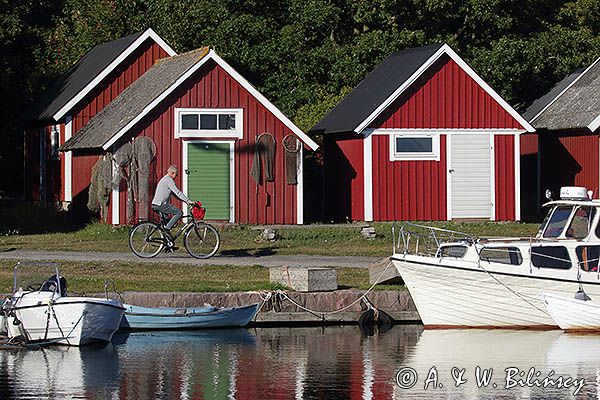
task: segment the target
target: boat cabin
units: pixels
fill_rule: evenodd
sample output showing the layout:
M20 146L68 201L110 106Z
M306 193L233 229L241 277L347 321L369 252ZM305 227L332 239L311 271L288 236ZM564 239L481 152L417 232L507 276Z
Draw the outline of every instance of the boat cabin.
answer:
M547 202L544 206L550 208L544 220L541 225L536 238L541 239L574 239L583 240L589 237L592 231L592 227L596 213L596 208L600 205L600 201L590 199L591 193L587 193L585 188L575 187L565 187L561 189L561 200ZM595 238L600 238L600 233L596 226Z

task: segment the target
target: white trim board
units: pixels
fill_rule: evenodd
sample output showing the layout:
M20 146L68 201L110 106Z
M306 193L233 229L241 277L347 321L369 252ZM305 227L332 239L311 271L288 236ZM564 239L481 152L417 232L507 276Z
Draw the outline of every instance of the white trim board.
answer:
M64 153L65 159L64 184L64 198L65 202L71 202L72 200L72 151L68 151ZM65 142L69 140L72 136L72 117L68 115L65 119Z
M160 46L169 56L173 56L177 54L162 38L151 29L149 28L114 60L99 74L78 93L71 99L59 110L53 115L54 120L58 121L101 82L103 79L116 69L118 65L122 62L140 46L145 41L150 38Z
M448 55L457 64L474 80L503 108L528 132L535 132L534 128L502 98L455 52L446 43L438 50L411 76L385 100L363 121L354 129L355 132L360 133L387 108L427 70L444 54Z
M373 136L370 135L364 139L363 148L364 193L364 221L373 221L373 178L372 143Z
M593 134L600 126L600 115L594 119L588 126L588 127Z
M393 128L378 128L376 129L365 129L363 133L365 137L372 135L408 134L415 134L413 135L422 134L475 134L479 133L483 134L504 135L519 135L526 132L524 129L483 129L479 128L467 129L438 128L432 129L429 128L425 129L416 128L412 129L399 128L401 129Z
M515 135L514 140L514 163L515 185L515 220L520 222L521 218L521 190L520 186L521 182L520 160L520 137Z
M532 123L544 112L559 98L568 90L584 75L597 63L600 61L600 56L578 76L563 90L558 94L543 108L531 119ZM595 129L591 129L592 124L589 129L594 133ZM599 120L598 122L600 125L600 116L595 120ZM597 130L597 125L596 128Z
M209 60L213 60L231 76L235 80L283 123L297 136L307 145L313 150L317 149L318 145L292 122L278 109L271 103L244 78L211 49L207 54L203 57L185 73L172 85L149 104L131 121L102 146L105 151L134 126L138 122L158 105L163 100Z
M112 225L120 225L120 185L118 185L112 189L111 196L112 214L111 219ZM111 158L112 160L113 172L114 176L119 174L119 168L115 160ZM117 149L113 149L113 155L115 150Z
M297 198L296 207L296 224L301 225L303 224L304 212L304 200L304 195L303 186L304 182L303 169L303 146L301 146L299 151L298 166L297 180L296 191Z
M224 143L229 144L230 149L229 154L230 158L229 162L230 170L230 215L229 222L234 224L235 220L235 158L235 142L231 140L185 140L182 144L182 164L183 162L182 171L182 192L189 198L188 191L189 187L188 180L188 175L186 171L189 159L188 154L188 148L189 144L204 143L214 144L215 143ZM182 210L184 210L184 215L187 208L186 203L182 201ZM192 200L199 200L197 199L189 199Z

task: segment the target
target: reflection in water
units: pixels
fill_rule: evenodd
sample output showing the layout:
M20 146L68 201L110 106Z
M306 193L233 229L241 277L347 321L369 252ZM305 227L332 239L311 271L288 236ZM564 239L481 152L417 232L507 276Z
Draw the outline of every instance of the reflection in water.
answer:
M0 398L173 399L257 399L264 398L287 399L493 398L528 398L535 399L558 398L596 398L596 371L600 366L600 336L565 334L559 331L463 330L422 330L422 326L397 326L388 332L364 337L356 327L300 328L273 328L184 332L135 333L115 336L113 343L103 347L68 348L61 347L27 350L5 350L0 352ZM511 367L524 371L534 368L544 377L552 370L561 375L585 379L587 384L578 396L573 396L573 389L520 386L507 390L503 388L505 369ZM418 382L411 389L400 389L396 384L396 374L403 366L412 368L417 372ZM478 388L474 375L477 367L494 370L489 386ZM424 389L425 380L434 365L438 374L437 388ZM456 387L452 378L452 367L463 369L466 382Z

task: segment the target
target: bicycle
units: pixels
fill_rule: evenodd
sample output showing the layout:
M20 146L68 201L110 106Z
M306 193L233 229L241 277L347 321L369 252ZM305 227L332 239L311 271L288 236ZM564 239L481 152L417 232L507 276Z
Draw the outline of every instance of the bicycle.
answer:
M169 219L168 215L157 211L160 217L160 222L144 221L138 223L131 228L129 235L129 246L132 252L137 256L143 258L151 258L156 256L164 250L170 251L174 251L175 240L182 235L185 248L190 255L195 258L202 259L210 258L218 251L220 243L220 238L217 229L202 220L206 211L201 202L194 202L191 206L191 214L181 217L187 220L175 235L171 236L170 232L165 228L165 224Z

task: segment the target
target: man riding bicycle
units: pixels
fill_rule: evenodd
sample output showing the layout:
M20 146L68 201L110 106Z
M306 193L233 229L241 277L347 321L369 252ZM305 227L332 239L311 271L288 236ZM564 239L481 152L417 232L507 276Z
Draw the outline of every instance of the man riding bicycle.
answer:
M152 209L156 212L173 215L164 228L169 232L179 219L182 217L183 213L181 210L170 203L171 194L174 194L176 197L190 205L192 204L185 194L178 189L175 183L174 179L178 174L178 169L174 164L168 167L166 175L161 178L157 185L154 197L152 201Z

